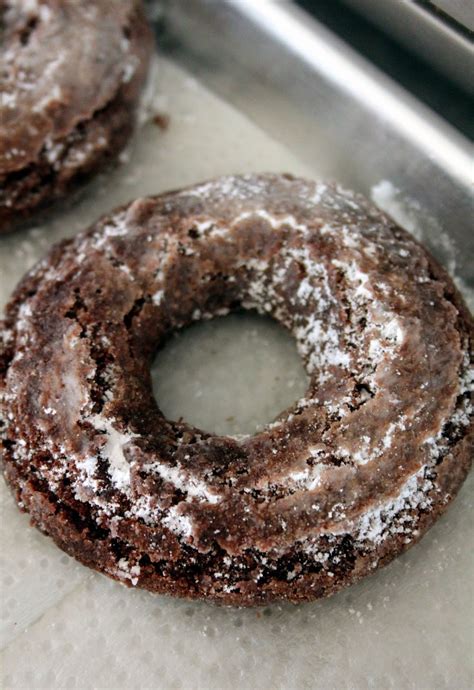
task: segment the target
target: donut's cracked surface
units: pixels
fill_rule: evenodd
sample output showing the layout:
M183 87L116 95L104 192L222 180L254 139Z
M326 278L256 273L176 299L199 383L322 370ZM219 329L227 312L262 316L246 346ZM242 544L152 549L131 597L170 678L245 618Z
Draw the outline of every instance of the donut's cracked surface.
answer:
M56 200L62 199L117 156L128 140L133 130L137 105L152 49L152 37L139 0L101 0L97 3L86 0L0 0L0 233L14 229Z
M1 330L0 387L4 472L21 508L30 513L33 523L80 561L128 584L168 594L249 606L281 598L299 602L329 595L380 567L419 539L455 496L470 466L473 445L472 382L472 319L449 276L409 234L403 231L366 200L336 186L273 175L224 178L180 191L138 200L104 218L86 232L55 247L21 282L8 306ZM221 437L163 417L152 395L150 367L157 349L175 328L243 308L270 315L293 332L310 380L306 395L254 437Z

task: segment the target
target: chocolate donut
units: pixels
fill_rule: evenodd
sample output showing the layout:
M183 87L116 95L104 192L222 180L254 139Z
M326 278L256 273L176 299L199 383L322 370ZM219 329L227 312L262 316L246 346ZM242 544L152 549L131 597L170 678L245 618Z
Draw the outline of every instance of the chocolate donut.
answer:
M152 48L152 38L139 1L131 0L91 2L87 0L0 0L0 233L12 230L40 209L65 196L115 157L125 145L132 132L137 104Z
M33 523L81 562L126 583L162 593L248 606L276 599L303 601L329 595L380 567L417 541L449 504L467 474L472 455L472 318L448 275L419 243L363 198L334 185L311 182L283 175L226 177L180 191L137 200L105 217L86 232L56 246L21 282L8 305L1 331L0 385L4 472L21 508L29 512ZM157 349L175 329L239 309L253 309L273 317L293 333L310 379L306 395L253 437L222 437L163 417L152 394L150 367Z

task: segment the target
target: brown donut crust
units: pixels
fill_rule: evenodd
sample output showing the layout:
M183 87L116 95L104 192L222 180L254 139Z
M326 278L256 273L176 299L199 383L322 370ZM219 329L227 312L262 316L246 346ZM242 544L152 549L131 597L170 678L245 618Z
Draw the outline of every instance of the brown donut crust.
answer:
M0 64L0 234L19 227L32 216L55 201L64 198L115 159L127 142L133 130L140 91L145 79L153 45L151 33L140 0L125 0L119 3L109 0L98 2L62 0L8 0L0 4L0 23L2 34Z
M333 185L274 175L229 177L152 198L139 199L105 217L86 232L59 245L22 280L7 308L0 354L0 392L4 474L22 509L29 512L33 523L81 562L125 583L163 593L236 605L254 605L278 599L305 601L330 595L382 566L420 539L455 496L471 465L473 444L472 387L473 320L450 278L421 245L363 198ZM244 307L272 315L294 334L311 380L306 395L259 434L241 438L219 437L163 417L153 397L149 369L157 348L177 327Z

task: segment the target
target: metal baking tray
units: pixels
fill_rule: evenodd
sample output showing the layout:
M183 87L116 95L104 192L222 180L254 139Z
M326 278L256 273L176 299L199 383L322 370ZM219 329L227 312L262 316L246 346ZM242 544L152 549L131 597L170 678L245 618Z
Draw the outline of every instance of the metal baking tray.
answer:
M123 167L100 176L73 206L54 210L40 226L0 238L0 307L22 274L58 239L75 234L113 207L142 194L155 193L226 173L285 168L296 174L332 177L369 195L375 186L391 202L389 210L422 235L438 256L466 282L474 281L468 258L472 253L469 143L290 2L263 0L173 0L150 3L158 40L157 96L152 105L171 118L166 133L149 122L141 127L123 157ZM372 687L469 688L470 678L469 553L471 478L451 508L420 545L371 578L329 600L294 608L278 605L260 612L221 609L148 595L145 591L124 592L119 586L69 560L45 537L28 527L28 517L20 514L0 481L2 560L0 567L5 616L0 627L0 686L7 688L112 688L205 688L212 690L259 688L344 688L352 690Z
M424 231L423 238L438 257L469 286L474 286L474 246L472 180L473 168L468 140L323 26L291 2L267 0L163 0L154 5L160 9L157 35L163 52L182 65L306 162L326 175L368 195L382 181L387 181L416 212Z
M368 21L377 25L387 34L394 37L410 51L417 53L428 63L457 83L469 93L474 93L473 75L474 71L474 45L472 39L474 28L474 3L470 0L387 0L378 3L372 0L343 0L343 2L365 17Z

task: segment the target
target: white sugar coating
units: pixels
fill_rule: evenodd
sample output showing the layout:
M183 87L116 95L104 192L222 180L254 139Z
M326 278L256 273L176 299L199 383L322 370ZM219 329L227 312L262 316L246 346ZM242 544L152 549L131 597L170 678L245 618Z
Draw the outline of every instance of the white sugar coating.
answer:
M404 332L397 318L391 318L382 326L381 331L383 337L389 340L394 342L398 345L402 345L404 338Z
M321 384L331 379L331 367L350 368L352 359L341 339L345 335L338 326L337 311L328 308L338 304L330 286L326 267L310 254L310 244L300 248L283 245L277 258L272 260L251 259L241 263L251 275L247 290L250 299L244 305L258 309L261 313L272 312L278 315L278 287L282 286L294 261L304 267L306 278L295 297L305 304L312 301L315 311L302 326L295 326L291 321L286 324L292 326L300 352L306 360L308 374L319 368L319 380ZM362 287L369 279L356 263L333 260L333 265L344 272L351 287L347 298L366 306L372 326L386 342L385 348L372 346L380 340L371 339L369 352L373 359L391 355L404 342L405 332L396 316L387 311L371 291ZM100 420L92 419L98 430L107 432L107 441L101 453L108 462L108 470L114 486L128 494L130 487L130 469L123 453L123 445L131 440ZM172 467L155 462L142 469L159 475L161 479L187 494L189 500L197 499L216 504L220 499L201 481L178 465ZM336 457L350 460L357 465L364 465L375 460L392 447L393 432L406 430L405 419L389 425L383 438L372 449L364 436L359 450L339 445L335 451ZM92 243L94 248L108 250L112 238L124 235L142 206L142 200L138 199L114 221L109 221L94 235ZM208 183L198 188L197 194L209 196L229 187L231 181L244 198L248 188L252 192L262 182L244 178L236 183L228 178L224 178L215 183ZM296 485L296 490L313 490L320 482L319 467L316 473L307 470L291 472L282 486ZM272 229L278 230L284 227L286 219L276 218L267 211L257 211L240 215L233 225L257 217L269 224ZM374 256L376 245L372 242L367 242L359 231L352 229L350 247L360 255L369 249ZM288 221L299 234L307 235L310 229L288 216ZM208 233L212 227L211 221L201 221L195 229L199 232ZM171 242L163 252L162 264L166 265L175 247ZM340 405L329 411L341 417L345 415L344 405L349 401L343 399ZM146 513L145 506L140 505L139 510L149 523L153 518L152 513ZM378 287L383 294L389 291L388 285L379 282ZM164 295L158 291L153 299L159 304ZM180 250L193 255L193 248L183 246ZM81 249L87 251L87 240L82 240ZM207 318L198 309L195 318ZM226 236L227 228L220 228L221 236ZM112 506L102 508L109 515ZM357 332L351 332L352 339L357 340ZM101 500L94 499L95 504L101 508ZM166 524L169 516L165 515L161 521ZM164 273L160 270L160 280L164 282ZM424 484L426 492L431 488L431 484ZM31 313L21 316L26 322ZM389 510L386 514L391 518L395 514ZM333 232L327 226L324 234ZM303 399L300 404L304 406L308 403ZM195 195L194 189L187 194ZM369 530L367 540L371 541Z
M325 465L321 464L319 465L315 465L298 472L293 472L288 475L289 482L288 483L289 487L293 483L299 490L312 491L320 484Z
M277 218L264 209L261 209L253 212L243 212L234 219L233 225L237 224L254 217L264 220L269 223L273 229L279 229L285 226L288 226L304 235L308 235L308 227L298 222L293 215L288 215ZM221 187L224 194L228 183L223 182ZM258 186L258 182L253 182L253 187ZM326 185L320 185L325 189L327 189ZM317 183L318 187L321 183ZM205 187L209 190L209 186ZM234 192L236 195L238 192Z
M120 579L124 580L129 579L134 587L138 582L138 578L140 574L141 570L140 566L136 564L132 566L127 559L121 558L118 562L118 567L115 571L114 574L118 576Z
M159 462L152 462L143 466L143 470L157 475L166 482L170 483L176 488L184 492L190 497L205 501L211 504L215 504L220 502L221 498L218 494L212 492L206 484L195 477L189 471L187 472L179 465L173 466L165 465Z
M122 81L126 84L130 82L135 74L139 66L140 62L137 56L131 56L124 66L123 71Z
M11 107L11 108L15 107L16 101L16 95L13 93L9 93L5 92L1 94L0 95L0 103L2 106Z
M104 432L104 436L106 440L105 444L101 449L101 454L108 462L108 471L113 484L119 489L125 490L129 488L130 484L130 465L124 455L123 447L134 439L134 433L122 433L114 427L113 420L97 415L95 415L88 419L99 432Z
M164 290L158 290L157 292L152 295L152 300L155 305L159 306L163 300L164 296Z
M371 687L430 687L467 689L471 684L470 624L473 598L472 585L466 574L472 570L471 557L465 546L471 527L471 479L457 500L419 546L376 575L329 600L299 607L271 606L258 617L254 611L229 610L155 597L139 591L128 591L70 560L45 537L29 527L27 517L20 514L1 483L2 517L2 613L3 651L0 657L2 687L11 688L43 687L52 690L80 687L146 688L160 686L217 689L269 687ZM324 160L319 170L309 170L239 115L207 94L195 81L163 60L159 74L162 92L155 101L171 115L170 129L164 133L148 125L129 150L130 160L125 167L93 185L74 210L58 213L46 227L0 239L0 303L4 303L17 280L54 240L77 232L104 211L135 196L157 192L221 174L257 170L286 170L311 177L324 174ZM234 415L261 413L262 399L242 386L239 390L240 404ZM220 384L190 402L190 408L199 404L204 422L213 423L220 411L209 404ZM193 532L185 517L170 513L170 524L184 539ZM123 579L133 584L139 566L122 558L120 565ZM377 513L364 531L377 541L384 533ZM277 336L268 333L264 351L271 360ZM296 360L286 351L278 369L283 369ZM236 430L236 421L225 422L230 414L224 397L223 421ZM467 422L466 408L455 413L460 424ZM93 463L85 459L84 472L93 477ZM175 371L166 372L171 397ZM372 338L387 346L377 326ZM326 563L329 555L314 551L314 558ZM214 356L210 348L202 352L203 363ZM176 390L177 407L187 393ZM151 506L143 504L143 517L151 515ZM277 383L270 389L270 397L280 394ZM324 190L320 184L315 195L320 199ZM202 380L194 392L206 390ZM199 364L197 349L192 367ZM246 369L252 374L249 354ZM417 496L415 485L408 493ZM463 386L472 385L466 376ZM322 289L320 300L328 298ZM354 241L347 233L346 243Z
M84 459L78 460L76 463L76 467L78 468L80 476L80 482L77 483L76 492L80 499L81 488L96 490L97 488L97 482L95 478L95 474L98 466L98 458L95 456L88 456Z
M427 494L433 487L433 482L426 477L430 467L423 466L420 470L410 477L398 491L395 498L366 511L358 520L356 526L356 538L362 542L380 543L395 533L406 533L409 540L413 540L413 528L411 524L415 521L408 511L412 510L425 509L431 504L432 500ZM434 451L432 465L436 459L438 451L438 445L433 443Z
M367 284L369 280L368 274L362 271L355 261L348 263L335 259L331 263L343 270L347 277L354 286L357 286L353 294L355 299L359 298L371 298L373 293ZM349 245L346 240L345 244L351 248L355 248L359 245L352 234L350 243Z
M162 521L165 526L173 532L181 537L187 538L193 535L193 524L191 519L187 516L180 513L178 507L174 506L168 511L166 516Z

